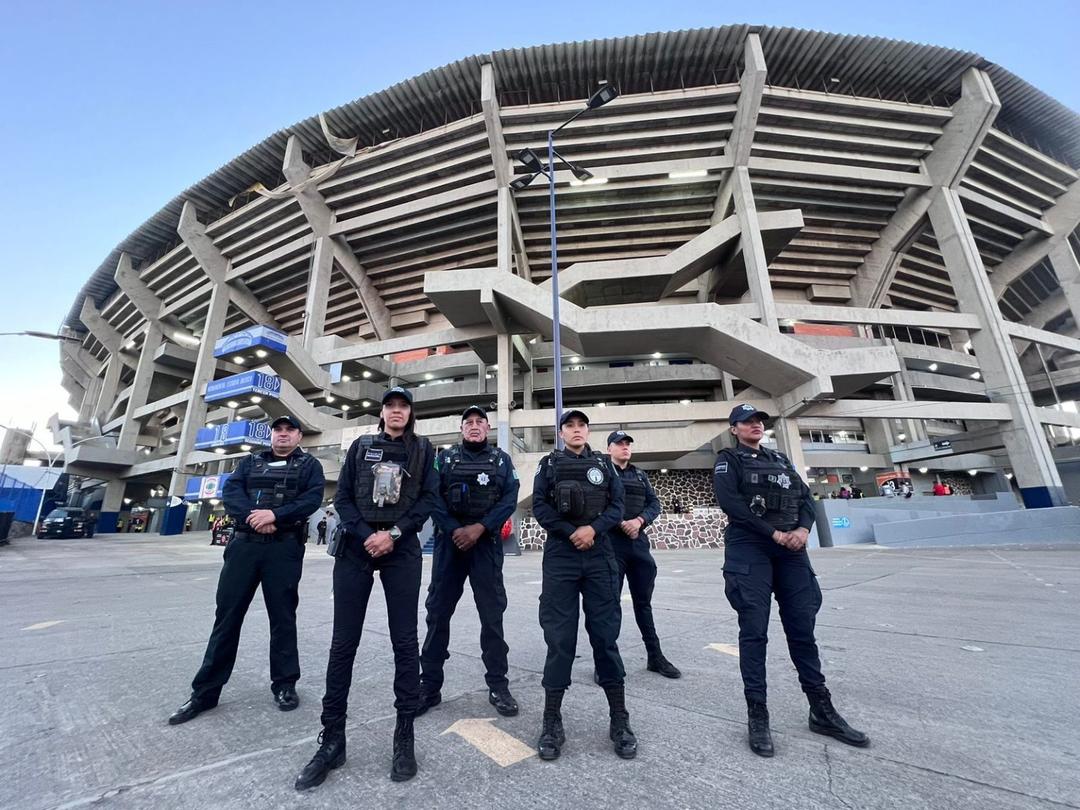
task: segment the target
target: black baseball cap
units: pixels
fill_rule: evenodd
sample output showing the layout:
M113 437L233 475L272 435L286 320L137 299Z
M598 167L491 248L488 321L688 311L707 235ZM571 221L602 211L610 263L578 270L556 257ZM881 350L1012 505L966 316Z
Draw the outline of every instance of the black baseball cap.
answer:
M464 422L470 414L475 413L480 414L486 421L487 417L487 412L483 407L474 404L466 408L461 417L461 421Z
M401 386L396 386L387 390L382 396L381 403L384 405L391 396L399 396L405 399L411 406L413 403L413 396L409 390Z
M629 434L621 430L617 430L610 433L607 438L607 445L625 440L626 440L632 443L635 440Z
M280 424L288 424L298 430L303 430L301 423L294 417L290 415L282 415L273 420L270 426L272 430Z
M746 420L752 417L759 417L763 422L769 420L770 416L766 412L759 410L754 406L748 403L744 403L735 407L731 412L729 419L729 423L733 425Z
M559 421L559 426L561 427L565 425L571 418L576 417L582 419L587 426L589 424L589 420L586 414L580 410L573 409L571 410L564 411Z

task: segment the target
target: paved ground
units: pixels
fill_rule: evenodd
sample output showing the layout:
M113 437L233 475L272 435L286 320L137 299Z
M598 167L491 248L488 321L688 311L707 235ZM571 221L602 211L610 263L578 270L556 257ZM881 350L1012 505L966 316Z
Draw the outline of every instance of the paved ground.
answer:
M898 551L848 547L812 552L826 597L818 629L831 687L843 713L873 736L872 747L857 751L808 732L804 702L781 642L770 651L771 708L778 755L770 761L754 757L744 746L744 710L736 659L721 647L736 643L735 619L721 593L722 552L662 552L655 607L666 651L686 676L675 683L648 672L628 601L622 648L628 671L628 702L641 750L636 761L622 762L609 750L603 695L592 683L586 643L565 706L569 743L556 764L517 754L535 741L541 717L543 641L536 621L540 555L509 558L506 567L512 687L524 710L518 718L499 718L485 700L474 609L458 611L443 705L417 721L418 778L401 786L388 780L392 727L391 656L380 589L376 588L354 676L348 763L315 792L296 794L292 779L314 751L322 679L331 629L330 558L309 545L301 602L301 708L280 714L269 695L266 614L258 598L248 619L236 671L219 708L181 727L166 726L166 716L185 699L208 634L221 549L207 546L204 535L170 538L122 535L83 541L19 541L0 549L0 807L20 809L91 806L156 808L406 806L417 808L562 807L587 803L630 808L1080 808L1080 621L1080 547ZM501 751L512 764L502 766L487 755Z

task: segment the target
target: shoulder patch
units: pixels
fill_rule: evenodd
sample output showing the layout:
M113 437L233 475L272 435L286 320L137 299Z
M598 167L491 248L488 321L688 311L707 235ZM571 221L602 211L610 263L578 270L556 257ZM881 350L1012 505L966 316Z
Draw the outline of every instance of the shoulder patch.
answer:
M721 461L716 464L714 468L714 473L723 474L727 474L729 465L727 461Z

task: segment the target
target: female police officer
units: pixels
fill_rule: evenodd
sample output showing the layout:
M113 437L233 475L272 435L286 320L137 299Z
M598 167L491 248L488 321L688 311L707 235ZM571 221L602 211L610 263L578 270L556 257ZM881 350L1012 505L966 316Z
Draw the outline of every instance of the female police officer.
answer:
M418 534L438 500L438 477L434 470L434 449L427 439L415 435L411 393L397 386L383 394L379 435L359 437L349 449L339 477L335 506L346 535L342 547L333 549L336 559L333 572L334 620L318 751L295 781L299 791L321 784L331 770L345 763L345 721L353 665L376 569L380 575L387 605L388 621L395 662L394 692L397 714L391 779L402 782L413 777L417 770L413 747L413 719L419 700L418 603L421 579L421 550Z
M718 504L730 519L725 538L725 594L738 615L740 666L748 708L749 746L754 753L768 758L774 754L766 702L766 649L771 597L775 593L789 651L810 706L809 729L857 747L870 744L867 735L852 728L833 707L822 670L814 634L815 618L821 604L821 592L804 546L814 519L814 506L808 487L785 455L761 446L767 414L746 403L733 409L729 419L736 446L719 452L714 468L714 492Z
M634 758L638 747L625 706L624 669L617 645L621 621L618 568L608 532L622 521L624 490L608 459L588 447L589 421L583 411L569 410L560 417L560 433L566 450L555 450L540 461L533 483L533 515L548 534L544 545L539 616L548 650L542 680L546 695L542 730L538 743L538 755L544 760L558 759L565 738L561 714L562 697L571 680L571 669L575 657L579 616L579 596L584 608L586 629L593 648L598 683L603 687L609 702L609 736L619 757Z

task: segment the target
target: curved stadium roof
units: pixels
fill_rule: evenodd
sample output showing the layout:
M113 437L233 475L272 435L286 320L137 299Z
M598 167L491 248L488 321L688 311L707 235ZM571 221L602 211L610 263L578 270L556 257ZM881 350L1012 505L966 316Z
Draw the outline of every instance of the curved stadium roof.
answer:
M880 38L763 26L733 25L722 27L504 50L458 60L324 113L331 131L343 136L359 136L360 147L419 133L480 112L481 64L491 61L497 70L499 99L504 106L543 103L587 97L600 80L612 82L624 95L737 82L745 37L759 32L768 68L768 85L947 107L958 98L963 73L974 66L988 72L1002 104L994 127L1074 168L1080 166L1080 116L1008 71L974 53ZM281 168L288 137L295 134L316 165L338 157L329 151L316 115L273 134L177 196L120 243L95 270L74 301L64 325L83 331L78 317L84 297L91 296L99 307L117 290L113 276L121 251L130 255L136 266L154 261L179 243L176 228L184 200L191 200L206 219L213 220L228 212L228 200L258 182L271 189L284 182Z

